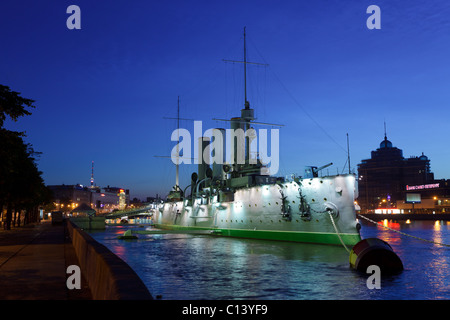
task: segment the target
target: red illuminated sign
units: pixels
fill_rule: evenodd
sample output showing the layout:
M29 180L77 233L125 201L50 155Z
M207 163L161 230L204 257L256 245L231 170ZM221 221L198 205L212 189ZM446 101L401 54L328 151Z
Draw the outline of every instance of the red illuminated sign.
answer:
M439 188L439 183L436 183L434 184L419 185L415 186L406 186L406 190L417 190L428 189Z

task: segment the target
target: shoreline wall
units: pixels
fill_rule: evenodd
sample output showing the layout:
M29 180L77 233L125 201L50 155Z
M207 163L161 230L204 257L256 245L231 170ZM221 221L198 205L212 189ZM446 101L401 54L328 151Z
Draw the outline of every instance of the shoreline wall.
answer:
M153 298L145 285L132 268L103 245L94 240L90 235L75 225L71 220L66 220L66 225L76 253L81 271L87 282L91 291L94 300L153 300Z

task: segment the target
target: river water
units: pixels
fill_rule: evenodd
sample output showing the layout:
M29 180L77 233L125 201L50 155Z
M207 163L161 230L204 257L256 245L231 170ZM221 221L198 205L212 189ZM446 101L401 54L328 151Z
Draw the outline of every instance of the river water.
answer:
M135 226L108 226L105 231L91 233L95 240L103 244L131 266L144 282L153 296L165 300L191 300L206 299L211 300L242 299L279 300L339 300L343 299L360 300L427 300L450 299L450 247L443 246L409 237L362 220L361 234L363 238L376 237L387 241L402 260L405 270L397 276L381 277L381 289L368 289L367 282L370 274L356 272L349 267L349 253L342 247L334 246L229 238L204 235L180 234L138 235L139 240L117 240L118 236L128 229L133 228L140 230L152 228ZM440 243L450 244L450 221L414 221L410 222L385 220L384 226L421 238Z

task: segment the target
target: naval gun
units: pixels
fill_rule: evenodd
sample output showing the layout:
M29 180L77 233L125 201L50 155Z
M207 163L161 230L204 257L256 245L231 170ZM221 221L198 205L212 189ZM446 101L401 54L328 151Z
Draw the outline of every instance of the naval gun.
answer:
M318 175L319 171L320 171L332 165L333 165L333 163L329 163L327 164L322 166L318 168L315 166L306 166L304 172L304 177L302 178L311 178L318 177Z

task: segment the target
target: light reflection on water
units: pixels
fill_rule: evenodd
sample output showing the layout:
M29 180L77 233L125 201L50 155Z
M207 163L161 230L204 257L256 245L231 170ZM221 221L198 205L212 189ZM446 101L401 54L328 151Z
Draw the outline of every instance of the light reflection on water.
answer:
M369 290L366 285L368 275L355 272L349 268L348 254L343 247L218 237L202 235L179 234L145 235L139 234L139 240L118 240L117 236L130 228L139 228L135 226L123 226L107 227L107 231L91 233L94 238L105 245L131 266L146 284L153 296L161 295L165 299L325 299L450 299L450 280L448 276L450 259L450 248L411 238L361 220L363 238L377 237L388 242L403 261L405 269L399 276L383 277L380 290ZM421 221L403 222L386 221L382 223L393 229L422 238L437 242L450 244L450 222Z

